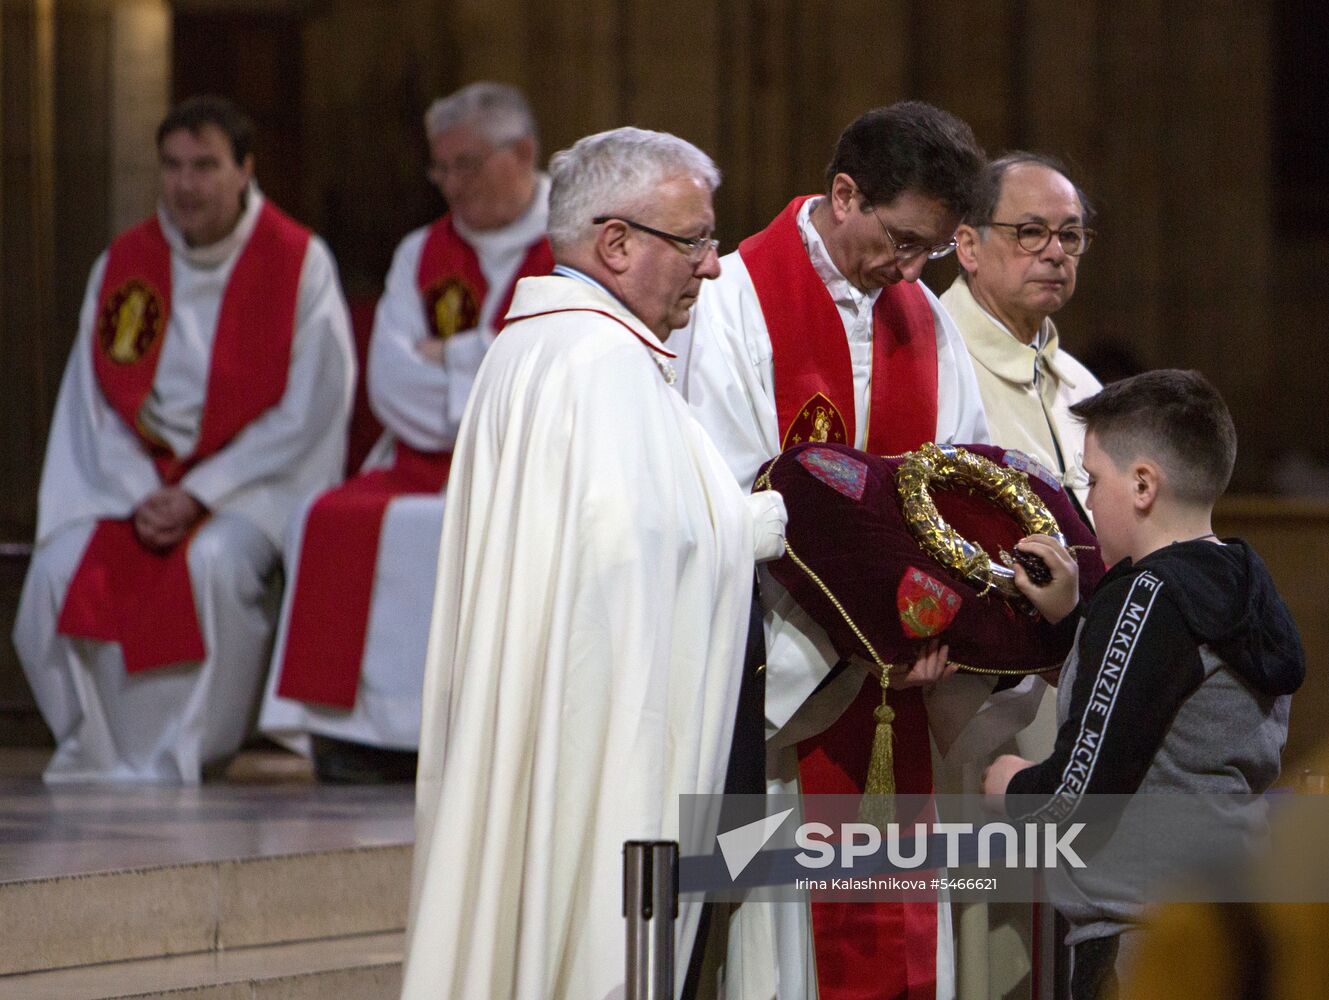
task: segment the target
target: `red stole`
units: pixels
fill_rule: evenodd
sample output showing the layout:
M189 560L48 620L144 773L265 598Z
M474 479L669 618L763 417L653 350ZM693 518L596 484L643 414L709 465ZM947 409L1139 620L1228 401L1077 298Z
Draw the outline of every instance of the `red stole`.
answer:
M318 498L311 507L305 527L277 692L280 696L350 710L354 705L361 672L383 518L393 497L411 493L439 493L445 486L452 456L450 452L422 452L398 441L392 466L361 474ZM448 214L431 225L423 245L416 280L429 332L440 340L476 326L489 290L473 248L458 235ZM548 242L542 237L531 245L493 315L500 330L518 280L522 277L547 274L555 266Z
M219 310L198 441L192 454L178 457L144 428L138 416L152 386L171 314L171 250L155 217L118 236L109 249L92 339L93 365L98 384L111 407L134 432L151 455L164 485L176 485L194 465L222 449L248 424L283 398L288 375L300 276L310 233L265 201L250 238L233 267ZM61 634L120 643L129 673L205 658L206 651L197 617L187 563L188 539L162 555L140 545L130 519L99 521L66 594L57 629Z
M743 241L738 249L754 284L772 342L776 405L781 449L809 440L856 443L856 421L852 366L844 324L826 286L813 268L797 226L797 215L807 196L795 199L765 230ZM820 1000L865 1000L882 997L928 1000L935 996L937 923L935 903L845 903L817 901L814 894L811 911ZM932 310L923 292L913 283L902 282L882 288L874 307L871 383L865 451L898 455L935 438L938 403L936 336ZM799 743L800 783L803 794L861 794L865 786L874 729L873 710L880 701L879 685L869 680L849 708L824 732ZM899 794L931 794L931 764L926 712L917 688L890 692L895 713L895 781Z

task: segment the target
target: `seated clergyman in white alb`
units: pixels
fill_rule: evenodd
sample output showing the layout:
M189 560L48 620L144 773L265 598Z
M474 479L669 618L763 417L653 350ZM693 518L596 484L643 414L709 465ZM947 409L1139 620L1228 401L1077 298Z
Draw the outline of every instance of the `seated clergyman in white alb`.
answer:
M358 476L310 501L293 522L286 553L288 586L260 720L260 730L297 747L312 733L312 755L321 781L414 780L426 646L446 485L456 434L476 370L501 326L518 278L550 272L554 262L545 235L549 180L536 170L538 143L533 115L520 91L508 85L480 81L433 103L423 118L431 156L429 175L449 203L449 213L408 235L397 249L378 308L370 344L367 380L369 400L386 431Z
M583 139L551 160L549 235L558 264L553 275L520 280L505 327L478 374L454 453L427 667L417 803L417 835L403 995L409 1000L513 997L525 1000L597 1000L623 994L622 849L628 839L677 839L680 795L722 791L737 706L755 562L782 552L784 512L779 494L746 495L678 392L669 333L684 326L703 281L718 275L712 197L720 174L706 155L674 136L627 127ZM678 982L682 983L701 911L697 901L684 897L677 926Z
M281 537L292 511L302 498L338 480L355 371L349 321L332 258L324 243L266 201L252 181L251 124L236 107L220 98L194 98L175 108L158 129L162 195L157 215L120 235L94 265L55 412L40 488L36 545L13 633L25 674L57 743L45 780L197 783L208 764L220 764L240 746L256 710L273 634Z

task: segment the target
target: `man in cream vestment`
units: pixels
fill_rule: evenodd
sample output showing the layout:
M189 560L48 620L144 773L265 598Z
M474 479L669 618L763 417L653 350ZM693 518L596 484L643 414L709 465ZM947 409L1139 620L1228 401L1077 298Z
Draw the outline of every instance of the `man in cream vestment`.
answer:
M427 666L417 802L417 834L403 991L406 1000L603 1000L624 995L622 846L628 839L677 839L680 795L722 791L740 678L755 559L782 552L783 505L777 494L746 496L677 391L668 333L684 325L702 282L717 275L711 196L720 176L705 154L673 136L626 128L586 138L552 159L549 235L559 265L552 276L521 280L503 331L480 369L454 452ZM679 984L695 937L700 905L684 898L676 928Z
M957 232L957 254L962 272L940 299L956 323L972 359L994 443L1027 453L1071 492L1083 517L1087 483L1081 467L1085 431L1068 408L1102 388L1096 378L1061 346L1052 317L1074 294L1079 260L1092 241L1089 210L1081 193L1055 159L1023 152L1005 155L988 165L975 208ZM1009 751L1038 761L1050 755L1056 733L1054 693L1040 677L1031 677L992 696L935 767L939 791L977 793L982 770L996 754ZM1036 971L1030 967L1033 948L1027 907L976 903L957 906L958 978L961 1000L981 1000L989 995L1028 996L1035 985L1050 988L1050 964ZM1053 939L1045 934L1041 953L1051 956ZM1044 908L1041 921L1050 927L1051 908Z

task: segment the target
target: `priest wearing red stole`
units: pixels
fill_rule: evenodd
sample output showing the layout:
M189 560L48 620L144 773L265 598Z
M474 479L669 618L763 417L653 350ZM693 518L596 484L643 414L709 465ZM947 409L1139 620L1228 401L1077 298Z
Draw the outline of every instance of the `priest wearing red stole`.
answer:
M162 193L158 214L117 237L93 267L72 352L57 401L39 492L37 543L21 599L14 638L25 672L58 747L44 774L47 781L198 783L206 766L221 763L239 747L257 706L275 624L280 541L291 512L303 497L336 481L342 465L355 368L349 321L332 257L323 242L264 199L253 182L252 126L240 111L223 98L188 99L169 114L157 131Z
M927 261L950 253L957 225L968 209L984 159L967 125L928 104L907 102L867 112L843 131L827 169L825 194L795 198L770 225L724 258L721 277L704 289L693 315L684 392L744 488L751 488L760 465L786 448L805 441L839 442L878 454L898 454L928 442L987 442L987 425L973 368L960 335L931 291L918 280ZM750 904L739 907L728 936L730 995L752 998L843 1000L876 997L935 998L954 994L948 907L924 903L831 904ZM880 687L855 663L841 665L825 634L764 571L760 580L766 638L767 779L771 792L852 793L864 790ZM931 790L929 720L919 688L908 675L893 680L891 700L896 714L895 787L904 794Z
M503 321L519 278L549 273L554 261L545 236L549 180L536 169L538 142L534 118L520 90L504 84L479 81L433 103L423 119L432 159L428 174L448 202L450 212L405 237L396 252L375 317L367 373L370 403L386 430L358 477L315 499L295 522L286 553L289 581L259 727L264 731L302 750L308 733L319 779L344 782L414 779L428 624L451 453L473 378Z

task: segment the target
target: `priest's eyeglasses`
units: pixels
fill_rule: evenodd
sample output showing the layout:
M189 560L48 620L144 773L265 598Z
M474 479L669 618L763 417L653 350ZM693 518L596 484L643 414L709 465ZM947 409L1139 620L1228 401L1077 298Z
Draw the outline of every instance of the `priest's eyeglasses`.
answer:
M701 263L711 251L719 251L719 240L711 236L695 237L686 237L670 233L647 226L626 218L614 216L597 216L592 221L594 225L599 225L612 221L619 221L632 228L671 242L683 248L689 261L695 266Z
M1035 222L1009 223L989 221L986 225L1012 229L1018 244L1025 251L1032 254L1041 253L1050 243L1053 236L1057 237L1063 251L1069 256L1079 256L1085 253L1096 235L1095 230L1076 225L1066 226L1054 230L1044 224Z
M878 222L890 243L898 263L907 264L926 254L928 260L941 259L956 250L956 242L954 238L946 242L932 246L898 241L877 214L875 206L868 205L871 213Z

